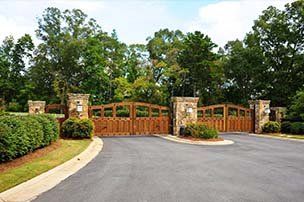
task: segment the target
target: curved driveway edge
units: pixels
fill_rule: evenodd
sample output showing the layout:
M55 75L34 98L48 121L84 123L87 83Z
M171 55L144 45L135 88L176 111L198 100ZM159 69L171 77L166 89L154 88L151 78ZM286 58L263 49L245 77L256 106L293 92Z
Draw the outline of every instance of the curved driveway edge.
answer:
M250 133L247 135L252 136L265 138L269 138L283 140L287 140L299 142L303 142L304 144L304 139L297 139L285 137L279 137L278 135L278 137L265 134L256 134Z
M1 193L0 194L0 201L9 202L13 202L30 201L36 198L40 194L49 190L85 166L99 154L103 147L103 140L97 137L94 137L92 142L87 149L70 160L42 174L33 178L10 189Z
M172 135L155 135L155 136L168 140L181 143L196 145L203 145L212 146L229 145L233 144L235 143L231 140L218 141L214 142L210 141L194 141L182 139Z

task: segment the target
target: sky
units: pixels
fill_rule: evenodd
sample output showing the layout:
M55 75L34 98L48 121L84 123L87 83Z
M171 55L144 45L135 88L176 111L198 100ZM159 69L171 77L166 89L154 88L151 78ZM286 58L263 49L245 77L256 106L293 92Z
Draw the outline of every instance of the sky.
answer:
M128 44L137 43L146 43L146 39L160 29L167 28L174 30L179 29L184 32L190 32L198 30L208 35L217 44L222 48L228 40L243 39L246 33L250 31L254 20L270 5L283 9L285 4L293 1L289 0L102 0L86 0L21 0L17 1L11 0L0 0L0 42L7 36L12 35L16 39L27 33L31 35L35 38L35 30L38 28L37 19L42 16L43 10L48 7L56 7L63 10L76 8L80 9L86 13L88 17L96 19L98 23L104 31L110 32L115 29L120 41Z

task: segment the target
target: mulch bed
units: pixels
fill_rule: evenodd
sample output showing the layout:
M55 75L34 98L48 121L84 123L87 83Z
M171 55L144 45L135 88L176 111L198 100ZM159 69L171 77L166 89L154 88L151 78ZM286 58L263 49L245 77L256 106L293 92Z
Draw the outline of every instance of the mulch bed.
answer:
M9 169L17 167L33 160L34 159L41 157L56 149L60 147L61 145L60 141L55 141L57 142L54 142L50 145L46 147L39 149L36 150L26 155L5 163L0 163L0 173L5 171Z
M195 138L190 136L188 137L180 137L178 138L194 141L204 141L213 142L222 141L225 139L221 138L209 139Z

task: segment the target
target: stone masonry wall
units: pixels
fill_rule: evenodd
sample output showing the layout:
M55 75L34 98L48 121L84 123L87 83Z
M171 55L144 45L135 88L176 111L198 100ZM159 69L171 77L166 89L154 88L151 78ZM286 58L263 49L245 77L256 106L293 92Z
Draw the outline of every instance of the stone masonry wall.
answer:
M189 97L174 97L172 98L173 106L173 134L175 135L179 135L180 129L181 126L185 126L188 123L196 123L197 121L197 105L199 98ZM188 108L188 113L187 111Z
M46 103L45 101L35 101L29 100L28 102L29 114L40 114L45 113L45 109Z
M271 110L273 114L272 118L272 122L273 121L281 122L281 119L285 117L287 112L287 108L285 107L271 107Z
M87 118L88 118L88 110L89 94L75 94L69 93L68 96L68 111L69 117L74 117L82 119ZM77 111L77 105L83 106L82 107L82 111L80 112Z
M251 110L252 109L254 109L255 122L254 125L255 125L254 130L255 133L262 133L262 129L263 125L269 121L269 113L266 113L265 111L266 109L270 109L270 100L250 100L249 102Z

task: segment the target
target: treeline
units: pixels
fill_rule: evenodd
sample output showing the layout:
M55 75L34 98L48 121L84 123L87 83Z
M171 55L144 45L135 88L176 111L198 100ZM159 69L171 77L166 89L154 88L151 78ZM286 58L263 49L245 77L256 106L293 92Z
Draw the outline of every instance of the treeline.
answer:
M62 11L56 8L47 8L38 20L38 28L36 34L39 44L35 47L31 36L27 34L15 41L10 35L3 42L0 48L0 96L9 110L14 111L25 111L27 100L45 100L49 103L65 103L68 92L92 94L91 99L92 104L108 103L125 100L142 101L167 105L172 96L200 96L200 104L210 104L228 102L247 105L247 99L271 99L274 106L287 106L290 102L290 98L303 87L304 75L304 1L300 0L286 5L282 11L274 7L267 8L254 22L252 29L243 40L229 41L224 48L220 48L206 35L198 31L191 33L184 33L178 30L161 29L152 36L147 38L147 44L137 44L127 45L118 39L115 30L110 34L103 31L96 21L77 9Z

